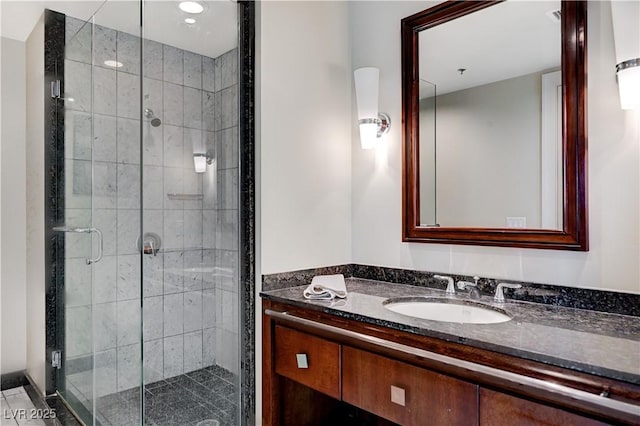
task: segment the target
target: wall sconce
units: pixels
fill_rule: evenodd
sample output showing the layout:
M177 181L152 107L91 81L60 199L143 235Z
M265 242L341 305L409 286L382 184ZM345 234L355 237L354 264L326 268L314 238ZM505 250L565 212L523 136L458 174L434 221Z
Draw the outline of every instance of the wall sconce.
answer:
M369 67L365 67L354 70L354 75L357 105L358 111L358 119L361 143L362 149L370 149L374 148L379 138L388 132L391 124L389 116L385 113L378 113L378 94L379 72L378 68Z
M195 153L193 154L195 173L202 173L206 172L207 165L211 165L213 161L213 157L208 153Z
M640 20L640 1L620 1L611 1L612 16L616 58L616 73L620 96L621 108L625 110L640 109L640 28L638 24Z

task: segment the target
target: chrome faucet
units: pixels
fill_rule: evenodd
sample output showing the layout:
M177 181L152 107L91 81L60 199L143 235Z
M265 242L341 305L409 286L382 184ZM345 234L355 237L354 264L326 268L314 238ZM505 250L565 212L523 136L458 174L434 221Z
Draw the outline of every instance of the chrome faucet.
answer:
M455 290L454 281L452 277L439 275L434 275L433 278L441 280L446 280L447 282L446 294L453 295L455 295L456 291Z
M516 284L503 282L498 284L496 290L494 298L494 301L501 303L504 303L506 300L504 296L503 289L504 288L508 288L517 289L523 287L519 284Z
M473 278L475 282L473 283L466 281L458 281L457 285L458 289L465 290L463 289L468 289L469 291L469 298L474 299L480 299L481 295L479 290L477 287L478 282L479 278L478 276L474 276Z

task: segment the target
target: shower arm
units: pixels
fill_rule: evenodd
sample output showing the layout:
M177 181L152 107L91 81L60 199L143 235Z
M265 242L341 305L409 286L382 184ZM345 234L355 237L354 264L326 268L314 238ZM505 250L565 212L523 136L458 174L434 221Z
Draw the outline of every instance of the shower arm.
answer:
M98 253L97 257L93 258L86 258L86 264L89 265L99 262L103 256L103 235L101 231L97 228L74 228L64 226L52 227L52 230L56 232L84 233L96 233L98 237Z

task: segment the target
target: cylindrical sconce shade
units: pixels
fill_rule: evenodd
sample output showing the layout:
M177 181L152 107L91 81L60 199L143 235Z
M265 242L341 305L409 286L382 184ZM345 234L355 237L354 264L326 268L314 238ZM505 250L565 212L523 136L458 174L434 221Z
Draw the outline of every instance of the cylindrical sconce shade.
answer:
M206 154L201 154L195 153L193 159L194 157L194 164L195 172L198 173L203 173L206 171L207 163L207 158Z
M612 0L611 5L614 38L615 44L617 76L619 88L621 105L622 109L640 109L640 1L630 1Z
M378 112L378 94L379 72L378 68L369 67L365 67L354 70L354 76L358 114L358 121L362 149L371 149L375 147L380 137L388 132L391 124L390 118L387 114Z
M377 68L369 67L361 68L354 71L354 75L358 114L358 119L374 119L378 117L378 95L379 71Z
M363 149L371 149L375 147L377 139L378 126L377 122L378 118L378 94L379 72L378 68L369 67L365 67L354 70L354 76L358 114L361 145Z
M361 145L362 149L374 149L378 138L378 125L374 123L366 123L364 124L360 124L359 128L360 134Z
M640 60L638 65L632 68L628 68L618 71L617 75L619 90L621 108L625 110L640 109Z

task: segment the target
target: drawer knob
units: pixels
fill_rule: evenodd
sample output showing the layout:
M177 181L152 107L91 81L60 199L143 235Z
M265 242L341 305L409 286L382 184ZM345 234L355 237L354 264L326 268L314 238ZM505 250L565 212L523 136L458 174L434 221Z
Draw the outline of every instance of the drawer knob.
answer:
M308 362L307 355L303 353L299 354L296 354L297 365L299 369L308 369Z
M405 405L405 390L402 388L395 386L391 385L391 402L392 402L399 405L404 407Z

